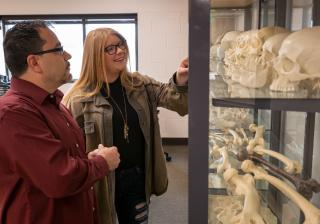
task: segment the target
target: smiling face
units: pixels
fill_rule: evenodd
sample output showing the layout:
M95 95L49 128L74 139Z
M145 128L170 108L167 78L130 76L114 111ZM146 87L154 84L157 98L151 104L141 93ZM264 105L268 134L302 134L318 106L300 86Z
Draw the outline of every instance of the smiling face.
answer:
M113 34L111 34L108 38L105 44L105 65L106 71L108 76L108 80L113 80L112 76L117 78L120 74L120 72L124 70L126 68L128 55L127 45L125 41L125 40L120 39L117 35ZM111 79L109 79L110 76Z

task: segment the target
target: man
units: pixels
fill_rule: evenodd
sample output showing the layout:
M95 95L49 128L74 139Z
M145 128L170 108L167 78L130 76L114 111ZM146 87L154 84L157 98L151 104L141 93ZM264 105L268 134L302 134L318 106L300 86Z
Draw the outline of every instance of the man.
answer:
M87 156L85 152L85 146L82 133L69 112L60 102L63 94L57 88L71 79L69 59L71 55L64 51L56 35L48 27L48 23L41 21L32 21L18 23L6 33L3 44L6 64L12 73L11 88L4 97L0 98L0 223L20 224L81 223L87 224L96 223L93 184L118 166L120 160L116 147L105 148L101 146Z

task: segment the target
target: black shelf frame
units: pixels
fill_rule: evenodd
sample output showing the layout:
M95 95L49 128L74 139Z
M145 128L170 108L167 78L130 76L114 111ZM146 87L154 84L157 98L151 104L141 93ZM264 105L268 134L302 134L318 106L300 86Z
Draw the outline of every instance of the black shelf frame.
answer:
M208 78L209 70L210 26L210 0L189 0L189 75L189 168L189 178L188 182L189 192L188 224L208 224L208 155L209 109L208 97L209 95L209 82ZM294 111L307 112L305 146L309 147L312 148L311 144L308 146L306 142L313 142L314 123L312 118L315 112L320 112L320 101L316 99L271 99L267 98L253 99L220 98L211 99L213 106L230 107L252 108L256 111L260 109L271 110L273 115L272 119L273 136L283 137L276 134L277 130L281 135L281 116L283 111ZM288 9L290 5L290 0L275 0L275 25L284 27L288 26L290 15ZM320 25L320 5L319 0L313 0L313 25ZM306 176L310 175L311 168L306 170ZM275 141L273 147L281 143ZM308 164L312 167L307 157L303 160L308 160ZM310 156L310 152L304 151Z

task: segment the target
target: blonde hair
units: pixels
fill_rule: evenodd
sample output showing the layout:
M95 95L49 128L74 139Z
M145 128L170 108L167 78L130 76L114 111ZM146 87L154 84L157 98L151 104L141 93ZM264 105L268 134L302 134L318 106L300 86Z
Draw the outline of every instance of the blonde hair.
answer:
M107 96L111 95L110 94L109 86L107 80L107 74L105 64L105 52L104 50L106 42L111 35L115 35L121 40L125 42L127 53L127 60L129 60L129 50L125 38L121 34L114 30L110 28L99 28L89 32L85 40L81 70L79 79L75 83L68 93L64 97L63 102L67 103L75 93L80 94L79 96L86 98L90 97L99 93L102 87L104 82L106 81L107 92ZM124 86L128 88L132 88L132 75L126 67L120 74L121 82Z

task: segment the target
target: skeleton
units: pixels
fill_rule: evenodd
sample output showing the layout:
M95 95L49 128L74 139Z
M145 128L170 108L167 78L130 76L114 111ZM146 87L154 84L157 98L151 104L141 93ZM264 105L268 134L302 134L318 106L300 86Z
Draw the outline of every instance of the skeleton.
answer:
M307 28L294 32L285 38L280 48L278 57L275 58L273 62L274 68L277 73L278 78L274 80L270 86L270 89L276 91L281 91L285 92L292 91L296 91L299 87L299 83L303 80L312 80L320 78L320 48L316 46L320 46L320 27L314 27L310 28Z
M241 138L237 131L230 129L226 129L226 133L228 133L232 136L231 138L226 134L224 136L220 136L220 141L224 143L228 150L232 152L236 155L238 155L239 147L243 145L248 141L247 148L247 152L251 155L255 153L262 156L267 155L275 158L285 164L284 170L290 174L300 174L302 170L301 164L297 161L291 160L282 154L277 152L273 150L267 149L265 147L265 141L263 137L265 129L264 126L258 126L254 124L249 124L249 130L255 134L254 138L249 140L248 139L244 130L238 129L242 134L244 138Z
M275 27L266 27L259 30L253 30L244 32L239 35L236 39L236 45L232 48L227 51L225 57L226 71L226 75L230 77L233 80L247 87L256 88L262 87L268 82L269 78L269 68L259 63L259 59L262 53L262 47L266 40L270 37L278 33L286 32L285 28Z
M234 193L237 195L245 195L243 210L238 214L231 218L230 223L243 224L263 224L265 223L262 218L260 214L260 199L257 191L255 185L254 179L251 174L239 175L238 171L232 168L228 168L223 174L225 181L229 184L234 186Z
M232 166L230 162L228 152L233 152L236 156L242 151L249 153L247 158L257 161L264 160L256 154L273 156L281 161L286 165L285 170L287 173L291 173L294 175L287 174L280 169L274 173L276 169L268 171L280 178L284 177L291 181L297 189L304 190L307 196L312 196L312 191L319 192L320 185L315 180L304 180L297 178L296 173L301 173L301 166L300 164L290 160L281 154L264 148L265 143L263 138L264 132L264 126L258 126L252 123L248 129L255 134L253 138L249 140L244 129L238 128L234 130L230 129L226 129L224 133L212 135L211 138L215 139L213 150L216 158L220 160L217 166L217 173L223 173L224 178L229 187L228 189L235 194L244 196L244 201L243 208L240 213L230 210L220 209L216 218L223 223L238 224L251 223L258 224L262 224L270 221L266 221L261 218L260 200L254 185L254 181L252 176L248 174L244 175L239 175L237 171ZM320 224L320 210L316 208L299 194L288 186L281 180L267 174L265 170L254 166L252 161L247 160L241 164L241 169L245 172L249 172L254 173L256 179L265 179L276 187L281 191L289 191L285 195L300 207L305 214L306 218L305 224ZM247 150L241 149L240 152L238 147L247 143ZM264 162L269 165L267 161Z
M260 179L265 180L274 186L278 189L292 201L302 210L305 216L305 219L304 224L320 224L320 210L308 201L306 199L293 189L284 182L277 178L267 174L266 173L261 167L256 167L253 163L253 162L249 160L246 160L242 163L241 168L242 170L247 173L249 172L254 174L254 178L256 179Z

